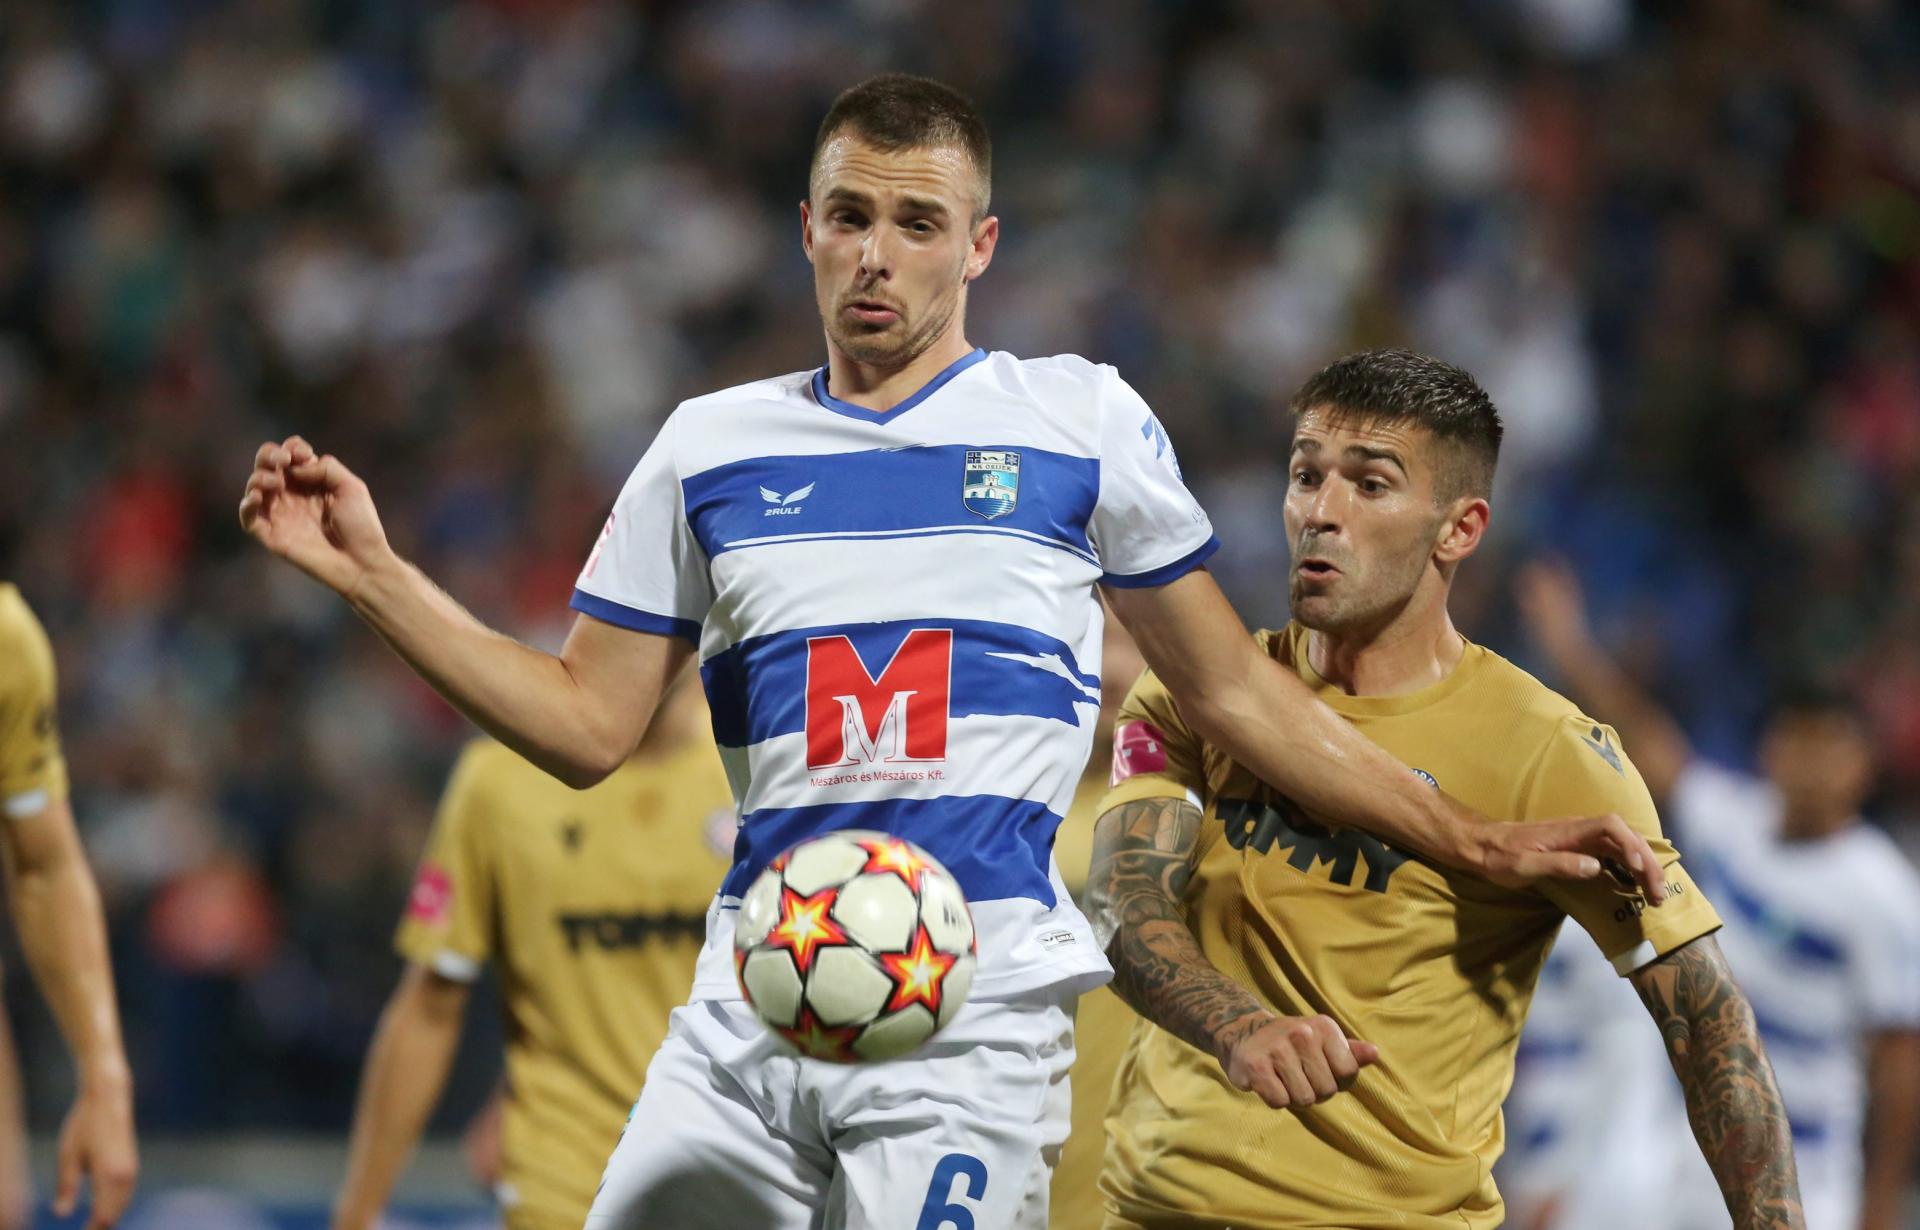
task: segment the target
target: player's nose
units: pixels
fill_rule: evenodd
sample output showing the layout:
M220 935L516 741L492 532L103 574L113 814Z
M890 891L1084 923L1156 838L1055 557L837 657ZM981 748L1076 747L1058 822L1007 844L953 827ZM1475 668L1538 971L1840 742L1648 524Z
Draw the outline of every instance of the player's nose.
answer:
M884 279L890 277L893 263L893 248L883 235L884 227L870 227L861 247L861 273L865 279Z

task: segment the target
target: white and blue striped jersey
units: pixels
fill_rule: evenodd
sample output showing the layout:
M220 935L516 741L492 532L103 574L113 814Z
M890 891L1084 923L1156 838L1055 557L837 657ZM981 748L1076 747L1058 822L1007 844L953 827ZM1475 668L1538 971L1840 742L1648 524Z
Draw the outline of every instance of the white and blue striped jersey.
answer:
M732 866L713 908L694 998L737 997L731 954L734 905L757 873L784 849L809 836L849 827L887 831L920 843L955 875L974 909L980 954L973 995L997 998L1066 980L1101 981L1109 968L1052 864L1051 845L1089 756L1099 698L1102 619L1095 587L1162 585L1195 568L1218 546L1205 513L1183 485L1167 437L1145 403L1111 369L1071 356L1029 360L975 349L884 414L832 398L824 369L747 384L680 404L633 472L577 585L574 608L615 625L696 640L716 737L741 817Z
M1780 839L1782 803L1770 783L1696 761L1682 774L1668 808L1696 881L1724 915L1719 940L1733 975L1751 1003L1788 1112L1809 1230L1855 1226L1862 1173L1861 1142L1867 1098L1865 1042L1874 1031L1920 1029L1920 877L1888 836L1862 823L1820 840L1791 842ZM1683 1116L1675 1125L1674 1151L1683 1170L1674 1204L1682 1226L1725 1226L1728 1220L1714 1180L1696 1150L1680 1148L1687 1131Z

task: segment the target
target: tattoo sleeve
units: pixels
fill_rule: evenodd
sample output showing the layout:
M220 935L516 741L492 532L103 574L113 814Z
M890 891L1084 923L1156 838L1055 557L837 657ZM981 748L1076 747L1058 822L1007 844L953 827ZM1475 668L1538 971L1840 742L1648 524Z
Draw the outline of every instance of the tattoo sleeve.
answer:
M1772 1071L1761 1044L1750 1005L1736 985L1715 939L1710 936L1695 940L1635 973L1631 980L1662 1034L1671 1063L1682 1084L1692 1132L1717 1179L1737 1230L1800 1230L1804 1225L1788 1121Z
M1272 1015L1250 991L1214 967L1201 950L1184 917L1180 903L1191 874L1190 857L1203 816L1195 806L1181 799L1150 799L1123 804L1106 812L1096 824L1089 877L1089 904L1095 931L1116 971L1114 990L1134 1009L1179 1038L1223 1060L1235 1041Z

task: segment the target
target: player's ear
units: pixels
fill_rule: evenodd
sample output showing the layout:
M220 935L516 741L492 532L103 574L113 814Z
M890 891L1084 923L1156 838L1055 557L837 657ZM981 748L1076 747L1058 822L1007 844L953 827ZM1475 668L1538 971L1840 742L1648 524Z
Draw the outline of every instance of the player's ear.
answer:
M1463 496L1454 500L1447 508L1434 551L1435 558L1442 563L1456 563L1470 555L1480 546L1490 522L1490 505L1485 498L1477 496Z
M814 262L813 241L811 231L811 211L810 200L802 199L799 204L802 229L802 241L803 251L809 263Z
M964 280L970 282L982 275L990 264L996 248L999 231L998 217L991 215L982 219L974 226L964 270Z

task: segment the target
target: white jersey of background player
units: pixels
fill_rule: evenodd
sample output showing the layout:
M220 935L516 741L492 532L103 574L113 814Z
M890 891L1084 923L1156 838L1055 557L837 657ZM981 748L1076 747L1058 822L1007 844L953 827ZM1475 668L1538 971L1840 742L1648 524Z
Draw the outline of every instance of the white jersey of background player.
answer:
M1195 729L1306 806L1445 863L1514 884L1547 875L1600 875L1602 855L1633 866L1653 901L1664 895L1652 851L1615 816L1522 825L1489 823L1425 786L1260 653L1203 569L1208 522L1180 483L1164 432L1113 371L1071 358L1027 362L975 350L963 332L967 287L992 260L999 223L987 213L990 156L985 128L965 99L935 82L890 75L848 90L821 124L801 226L829 351L822 371L760 382L683 404L637 467L579 584L580 617L557 658L487 631L390 550L364 482L298 438L261 447L239 511L248 532L337 591L424 676L489 732L569 783L594 782L628 757L664 687L697 651L744 822L692 1004L676 1012L589 1219L592 1228L1042 1227L1049 1169L1065 1131L1072 995L1108 969L1050 865L1051 836L1082 769L1096 712L1100 586ZM906 834L942 856L974 899L981 948L973 998L929 1047L908 1061L853 1068L797 1058L757 1024L720 963L730 925L726 899L786 842L854 825Z
M1812 688L1785 696L1769 717L1758 750L1764 778L1731 772L1696 756L1681 729L1607 658L1586 626L1578 589L1564 569L1536 568L1523 575L1520 593L1530 627L1584 707L1615 722L1703 889L1721 911L1720 946L1751 1004L1790 1118L1807 1230L1895 1230L1920 1144L1920 877L1888 836L1860 821L1858 810L1872 788L1872 754L1866 731L1844 694ZM1670 1083L1660 1150L1670 1161L1661 1225L1677 1230L1709 1230L1730 1224L1713 1180L1684 1136L1687 1123Z
M1660 1034L1647 1028L1647 1011L1629 983L1595 957L1592 942L1576 925L1566 925L1542 970L1516 1054L1514 1084L1502 1109L1507 1147L1495 1171L1511 1230L1664 1230L1668 1192L1663 1183L1649 1179L1669 1173L1674 1147L1698 1159L1701 1152L1690 1138L1677 1141L1671 1135L1673 1081ZM1684 1107L1677 1117L1681 1133L1688 1130Z
M1772 781L1735 773L1696 758L1679 774L1667 809L1703 888L1722 909L1721 945L1751 1001L1791 1123L1808 1230L1851 1230L1900 1224L1887 1198L1862 1222L1866 1149L1903 1151L1881 1163L1910 1174L1920 1068L1911 1056L1920 1035L1920 877L1885 832L1859 822L1854 811L1866 787L1864 735L1846 708L1802 699L1775 713L1766 743L1775 779L1788 772L1832 800L1834 827L1789 830L1784 791ZM1710 1175L1674 1143L1678 1169L1672 1201L1676 1230L1707 1230L1729 1224ZM1869 1125L1869 1079L1882 1108Z

